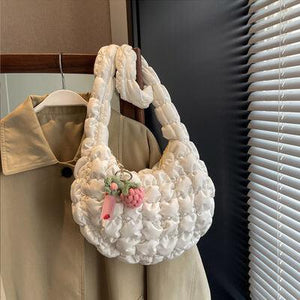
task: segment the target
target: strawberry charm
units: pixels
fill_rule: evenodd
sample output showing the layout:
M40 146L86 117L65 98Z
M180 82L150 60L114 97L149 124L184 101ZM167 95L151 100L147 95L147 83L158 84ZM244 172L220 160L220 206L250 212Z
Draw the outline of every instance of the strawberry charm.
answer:
M124 205L130 208L136 208L140 206L142 204L144 196L144 192L143 188L134 187L130 187L127 191L128 192L124 194L124 192L121 193L120 198Z
M117 172L114 177L112 176L105 178L105 195L101 215L101 219L105 220L109 220L113 214L114 208L117 200L120 200L126 207L131 208L135 208L140 207L142 203L144 198L144 190L140 186L140 185L136 183L131 181L132 177L131 173L129 171L122 169L119 177ZM130 175L129 181L124 179L124 172Z

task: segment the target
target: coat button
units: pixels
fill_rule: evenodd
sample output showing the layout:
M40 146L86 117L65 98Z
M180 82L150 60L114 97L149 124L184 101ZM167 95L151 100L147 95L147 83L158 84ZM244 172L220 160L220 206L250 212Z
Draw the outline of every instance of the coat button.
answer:
M64 167L61 171L62 176L68 178L72 176L73 174L73 172L71 168L69 167Z

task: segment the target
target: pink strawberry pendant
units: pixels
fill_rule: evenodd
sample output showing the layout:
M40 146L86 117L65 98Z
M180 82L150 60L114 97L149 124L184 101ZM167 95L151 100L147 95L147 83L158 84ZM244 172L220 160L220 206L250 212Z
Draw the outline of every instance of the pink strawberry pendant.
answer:
M115 206L118 200L122 202L125 206L133 209L139 207L143 203L144 195L144 191L142 187L138 184L134 182L130 181L132 179L132 175L129 180L125 180L116 174L115 176L105 177L105 186L104 190L105 194L102 209L100 218L103 220L109 220L112 218Z
M120 198L123 204L128 207L131 208L136 208L140 206L143 202L144 196L144 192L143 188L139 187L132 187L128 189L128 193L127 194L123 194L123 191L120 195Z

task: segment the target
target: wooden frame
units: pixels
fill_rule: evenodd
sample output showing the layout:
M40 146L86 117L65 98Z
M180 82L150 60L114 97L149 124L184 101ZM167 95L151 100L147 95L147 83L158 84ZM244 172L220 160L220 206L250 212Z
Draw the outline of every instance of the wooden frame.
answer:
M1 54L1 73L60 73L59 58L59 53L55 54ZM95 55L81 54L62 54L62 64L64 73L92 74L93 74L93 65L96 57Z

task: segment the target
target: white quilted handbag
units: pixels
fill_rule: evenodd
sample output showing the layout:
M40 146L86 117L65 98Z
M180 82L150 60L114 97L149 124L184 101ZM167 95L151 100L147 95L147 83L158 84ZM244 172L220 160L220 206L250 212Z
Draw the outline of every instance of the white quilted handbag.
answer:
M80 226L81 232L88 241L96 246L99 252L108 257L116 257L128 263L155 264L167 259L173 259L197 243L211 226L214 209L214 185L208 174L204 162L200 160L196 147L189 139L189 135L176 110L165 87L161 83L155 72L142 56L142 73L145 86L142 91L136 81L136 54L131 46L125 44L121 46L112 44L101 48L98 53L94 68L95 79L87 110L87 117L85 123L85 136L81 151L82 156L77 162L74 172L75 179L71 188L72 210L74 219ZM108 146L108 124L110 119L112 95L115 87L122 98L141 108L145 108L153 103L157 117L162 127L162 134L169 142L159 162L151 169L145 169L138 172L126 170L116 159Z

